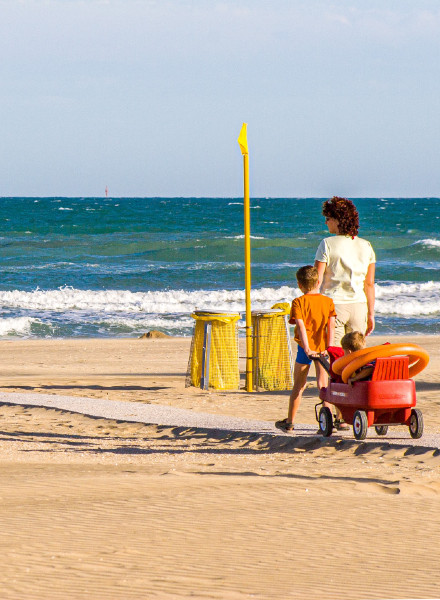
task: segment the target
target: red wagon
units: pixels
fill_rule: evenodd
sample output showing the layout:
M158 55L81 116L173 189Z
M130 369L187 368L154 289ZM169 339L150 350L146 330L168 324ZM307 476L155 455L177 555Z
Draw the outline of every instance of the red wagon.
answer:
M354 437L359 440L365 439L369 427L374 426L378 435L386 435L389 425L407 425L412 438L421 438L423 431L423 417L421 411L415 408L416 404L415 384L412 377L424 369L430 359L426 351L416 344L388 344L364 349L342 357L332 363L330 373L340 377L343 382L330 381L328 387L320 389L320 398L322 402L315 406L316 415L321 433L325 436L330 436L333 429L333 422L331 410L322 404L325 402L336 406L340 410L345 421L353 424ZM375 366L370 381L357 381L349 384L350 377L357 371L371 362ZM321 406L318 416L317 406Z

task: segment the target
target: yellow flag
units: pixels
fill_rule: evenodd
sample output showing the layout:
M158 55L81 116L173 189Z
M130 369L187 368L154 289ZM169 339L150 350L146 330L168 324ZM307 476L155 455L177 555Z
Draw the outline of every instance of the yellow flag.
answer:
M237 142L239 143L242 154L248 154L247 132L247 123L243 123Z

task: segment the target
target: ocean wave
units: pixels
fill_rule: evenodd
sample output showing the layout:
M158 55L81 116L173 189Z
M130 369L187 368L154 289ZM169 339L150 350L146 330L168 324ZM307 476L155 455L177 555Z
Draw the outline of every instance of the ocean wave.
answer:
M427 238L429 239L425 239L419 240L410 245L414 246L423 246L429 248L440 248L440 240L433 239Z
M440 270L440 262L436 260L427 261L407 260L400 260L381 260L380 266L383 273L406 273L418 271L420 272L433 270L438 271Z
M8 317L6 318L0 318L0 336L14 335L23 336L31 334L31 328L32 324L41 322L37 319L28 317Z
M133 330L150 329L150 328L162 330L179 330L191 328L194 326L194 319L189 316L177 318L171 316L167 318L163 316L152 315L146 318L136 319L124 317L107 319L101 322L102 325L120 327L125 327Z
M99 265L91 265L87 264L83 266L83 265L77 263L67 262L68 261L63 262L59 261L61 262L57 262L38 264L10 265L0 266L0 273L5 271L12 272L21 272L28 271L32 272L36 270L65 270L66 267L75 269L80 270L86 267L91 267Z
M376 313L384 315L390 315L392 314L404 316L427 316L436 314L440 314L440 282L435 282L431 281L424 283L405 283L376 286Z
M221 310L233 312L243 311L245 306L245 295L244 290L204 290L192 291L178 290L143 292L133 292L126 290L81 290L70 287L62 287L55 290L42 290L38 289L31 292L18 290L10 291L0 291L0 305L4 308L60 312L75 310L84 311L88 313L151 313L166 314L189 313L196 309L211 310ZM285 286L280 288L265 288L255 289L251 291L252 302L255 309L269 308L272 304L282 301L289 301L300 293L298 289Z
M222 239L233 239L240 240L245 238L244 234L240 234L242 235L230 236L226 236ZM250 235L250 239L266 239L265 237L261 236L256 236Z
M211 271L215 268L220 266L223 270L236 269L243 269L243 263L236 261L234 262L221 262L223 263L215 262L193 263L188 263L177 265L171 265L170 267L174 268L177 266L176 270L194 271L205 270Z
M201 270L212 271L216 269L227 270L242 269L244 263L236 261L224 262L213 261L199 262L190 262L168 263L163 262L126 264L123 265L119 264L79 263L67 262L15 265L0 265L0 274L5 272L12 273L31 272L39 270L42 271L73 271L81 273L87 273L87 270L92 270L94 274L103 275L121 275L133 274L138 275L168 271L172 272L183 271L197 271ZM254 267L268 268L272 266L276 270L283 267L283 265L259 264L254 262Z
M127 290L82 290L67 286L52 290L43 290L37 289L31 292L22 290L0 291L0 306L9 311L32 311L37 318L43 313L66 313L65 318L73 317L75 311L92 319L106 317L119 318L118 315L124 319L144 317L164 318L168 315L179 315L179 319L186 317L195 310L207 310L244 313L245 307L245 293L243 289L227 290L202 290L190 291L179 289L157 291L135 292ZM424 283L382 283L376 286L376 312L380 315L424 316L440 314L440 282L430 282ZM301 293L298 288L290 286L255 288L251 290L251 301L253 310L267 309L277 302L290 302Z

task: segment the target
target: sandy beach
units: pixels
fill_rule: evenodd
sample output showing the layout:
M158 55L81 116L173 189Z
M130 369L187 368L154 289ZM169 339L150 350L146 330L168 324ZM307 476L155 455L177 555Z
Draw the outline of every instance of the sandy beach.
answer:
M355 442L351 434L326 440L317 437L306 443L297 436L270 436L182 427L169 427L89 417L63 410L2 404L0 445L1 511L3 566L0 577L2 598L224 598L234 600L249 598L440 598L439 540L440 530L440 452L432 447L411 448L403 443L364 444ZM289 392L208 392L184 387L190 342L188 338L130 339L22 340L1 342L1 392L40 393L145 403L272 422L285 416ZM430 365L416 378L418 406L423 412L426 433L440 433L440 350L437 337L415 337L388 341L415 341L431 353ZM313 425L317 390L312 377L297 422ZM375 335L369 345L382 343L385 339Z

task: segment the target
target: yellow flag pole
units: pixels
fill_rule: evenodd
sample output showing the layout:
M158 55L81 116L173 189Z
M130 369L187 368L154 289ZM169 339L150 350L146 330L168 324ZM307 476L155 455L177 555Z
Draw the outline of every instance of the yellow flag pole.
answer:
M247 124L243 123L238 140L243 157L244 179L244 238L245 260L245 295L246 319L246 391L250 392L253 391L253 355L252 332L251 301L251 258L250 235L250 209L249 186L249 162L247 138Z

